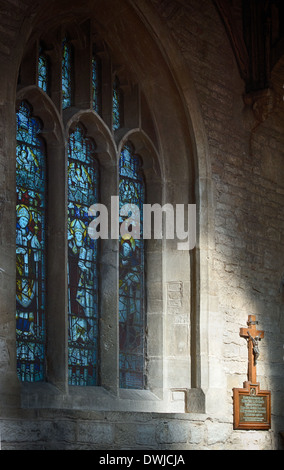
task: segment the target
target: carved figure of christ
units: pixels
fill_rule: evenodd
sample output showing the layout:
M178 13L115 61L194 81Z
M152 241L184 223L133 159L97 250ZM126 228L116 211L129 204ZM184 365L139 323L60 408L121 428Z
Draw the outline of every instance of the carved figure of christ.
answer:
M264 336L264 331L260 330L257 330L256 326L258 323L256 319L255 315L249 315L247 325L249 326L245 328L240 328L240 336L246 338L248 342L248 381L252 384L256 384L256 367L257 361L259 354L258 347L258 343Z

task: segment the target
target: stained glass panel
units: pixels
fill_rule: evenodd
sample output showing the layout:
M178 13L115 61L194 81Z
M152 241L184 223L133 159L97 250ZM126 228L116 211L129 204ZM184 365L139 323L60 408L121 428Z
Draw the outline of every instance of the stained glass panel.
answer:
M85 137L83 129L79 126L70 135L68 153L68 306L69 338L68 342L69 356L69 385L96 385L98 378L98 246L97 240L92 240L88 235L87 230L92 218L88 216L88 210L90 206L98 202L98 167L95 158L95 145L93 141Z
M100 100L101 102L100 81L100 62L96 55L94 54L92 58L92 93L93 109L98 113L100 113L101 109Z
M38 61L38 85L41 89L47 93L48 91L48 59L42 52L39 56Z
M143 207L145 196L145 191L140 159L135 154L132 145L128 144L123 149L121 153L119 165L120 172L119 189L119 200L120 208L126 204L134 204L140 209L140 226L141 234L140 239L133 239L129 233L120 238L119 267L119 352L120 388L144 389L144 339L145 335L144 300L144 244L142 236L143 230ZM120 224L130 215L120 218Z
M62 46L62 80L62 108L64 109L72 105L72 47L65 37Z
M113 130L118 130L121 126L121 95L119 87L119 82L117 77L116 77L113 84Z
M24 102L22 102L17 113L16 179L17 204L16 209L17 222L16 229L16 330L17 352L17 372L20 380L31 382L44 380L45 348L46 266L45 258L46 242L46 227L45 223L46 207L45 187L46 173L45 150L43 141L39 136L41 126L38 120L32 116L30 107Z

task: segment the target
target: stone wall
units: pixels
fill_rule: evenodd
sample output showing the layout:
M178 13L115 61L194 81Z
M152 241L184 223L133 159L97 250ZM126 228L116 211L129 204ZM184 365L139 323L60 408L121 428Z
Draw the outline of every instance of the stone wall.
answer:
M240 77L228 38L224 35L224 27L211 2L204 1L178 2L166 2L154 1L157 9L167 23L192 74L201 108L207 134L211 164L214 196L214 230L212 234L211 273L216 294L215 309L209 319L209 373L212 379L211 384L222 398L225 414L229 416L231 405L231 391L233 387L240 387L246 378L247 366L247 350L245 340L239 337L239 327L245 326L248 314L255 314L266 335L260 344L261 355L258 370L258 379L263 389L270 388L273 396L272 413L276 422L283 420L283 375L284 371L283 364L283 258L284 246L283 229L284 177L283 154L283 122L284 117L283 96L283 60L279 62L273 71L271 81L271 89L253 97L246 97L244 84ZM214 392L211 411L220 413L220 402Z
M29 410L20 413L17 418L1 419L1 450L8 450L110 450L130 451L139 450L145 453L149 450L170 451L213 450L222 450L226 449L235 450L243 449L252 450L275 450L279 448L280 442L274 440L272 431L263 432L257 431L232 431L231 422L219 422L204 414L161 414L147 413L86 412L51 410Z

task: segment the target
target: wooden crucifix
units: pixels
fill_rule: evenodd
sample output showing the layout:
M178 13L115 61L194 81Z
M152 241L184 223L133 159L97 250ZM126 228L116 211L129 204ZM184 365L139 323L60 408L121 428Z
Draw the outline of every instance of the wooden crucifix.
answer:
M246 338L248 345L248 381L243 383L244 388L233 388L234 429L255 430L267 430L271 428L271 392L268 390L260 390L260 384L256 382L256 366L259 355L258 343L264 336L264 331L258 330L256 326L258 323L254 315L248 315L247 328L240 328L240 336Z
M249 315L247 325L249 326L245 328L240 328L240 335L248 340L248 382L252 384L256 384L256 368L257 360L259 356L259 351L258 344L261 339L264 338L264 331L260 330L257 330L256 326L258 323L256 319L255 315Z

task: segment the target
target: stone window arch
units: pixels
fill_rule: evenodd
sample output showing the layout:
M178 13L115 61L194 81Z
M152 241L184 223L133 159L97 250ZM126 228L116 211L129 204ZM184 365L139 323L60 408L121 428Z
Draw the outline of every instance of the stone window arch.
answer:
M51 160L49 182L51 189L52 224L49 233L53 256L49 260L49 304L50 314L48 323L47 386L40 397L27 383L23 387L23 403L29 406L56 406L89 407L93 409L120 409L149 410L149 402L151 410L179 410L184 409L192 379L191 374L191 353L194 349L190 329L192 323L191 302L191 263L189 254L176 251L176 240L147 240L145 255L146 329L145 381L143 390L119 388L118 312L119 278L119 243L114 239L100 240L101 249L100 264L100 370L99 385L95 387L78 387L68 384L68 376L67 273L67 214L66 203L67 181L67 146L69 134L79 124L84 126L87 136L93 139L96 145L96 155L100 169L100 199L111 213L113 196L119 194L118 179L119 158L123 147L130 140L141 159L145 183L146 200L148 204L163 204L169 202L193 202L189 158L190 150L182 133L183 125L178 124L182 112L177 104L178 98L176 93L165 93L166 99L158 104L155 88L147 75L133 73L133 67L128 68L122 56L110 52L109 41L100 40L97 33L92 32L93 23L79 23L75 25L45 33L41 37L34 36L35 45L30 42L21 64L21 80L18 86L18 98L25 97L35 104L35 110L44 122L43 133L47 142L48 156ZM67 30L74 49L74 97L72 105L63 110L61 104L61 44ZM50 92L49 96L35 85L34 79L30 72L39 42L43 40L50 64ZM113 131L112 124L112 104L113 80L116 75L119 79L119 84L123 94L123 121L121 126ZM101 83L101 108L98 113L93 104L92 61L94 50L100 61ZM169 115L173 129L177 131L171 143L167 134ZM160 91L173 87L167 75L164 86L159 86Z
M94 143L94 152L98 162L100 179L100 199L110 211L112 195L119 195L118 186L119 158L123 147L130 136L143 162L146 178L154 164L158 165L157 151L149 136L136 126L140 109L134 109L139 100L139 91L137 85L126 86L125 99L121 99L122 93L120 86L126 79L119 80L117 71L113 73L110 58L106 59L106 53L98 52L102 46L87 48L83 53L91 78L88 92L90 99L84 104L79 90L74 93L74 101L63 107L55 97L60 91L60 80L55 84L55 70L59 71L60 55L60 40L53 46L45 39L46 48L44 53L49 55L50 96L46 93L47 87L42 86L42 81L33 84L27 70L34 59L35 64L41 53L39 40L30 52L29 60L23 60L21 67L23 81L19 82L18 101L23 98L30 100L43 122L42 134L46 137L48 158L52 161L49 165L49 190L52 201L50 205L48 235L51 253L48 257L49 310L47 324L46 368L45 381L65 390L76 383L67 379L68 361L68 294L68 266L66 251L68 244L68 213L66 209L66 194L68 190L68 171L66 167L70 137L79 128L86 138ZM98 377L94 383L107 389L119 390L119 341L114 339L118 332L118 312L119 278L118 274L119 240L100 240L101 249L100 264L100 321L98 341L100 350L99 359ZM101 74L108 79L107 85L109 92L107 99L102 89L96 90L101 99L101 116L94 104L93 62L94 50L100 59ZM113 76L119 84L118 102L119 126L114 130L112 116L109 120L105 109L113 106ZM73 35L72 44L73 49L74 65L78 64L78 52L76 45L81 51L82 45ZM85 78L79 75L74 68L77 89L83 88ZM143 359L143 374L148 375L147 384L151 375L146 372L146 350ZM131 112L122 108L130 103ZM109 333L110 325L115 332L113 336ZM125 114L128 128L123 127ZM60 180L62 184L55 186L54 181ZM110 294L109 285L115 286ZM29 384L25 384L24 389L29 390ZM143 324L143 336L147 327ZM140 389L148 387L144 382ZM153 178L148 176L149 185ZM102 83L98 80L96 86Z

